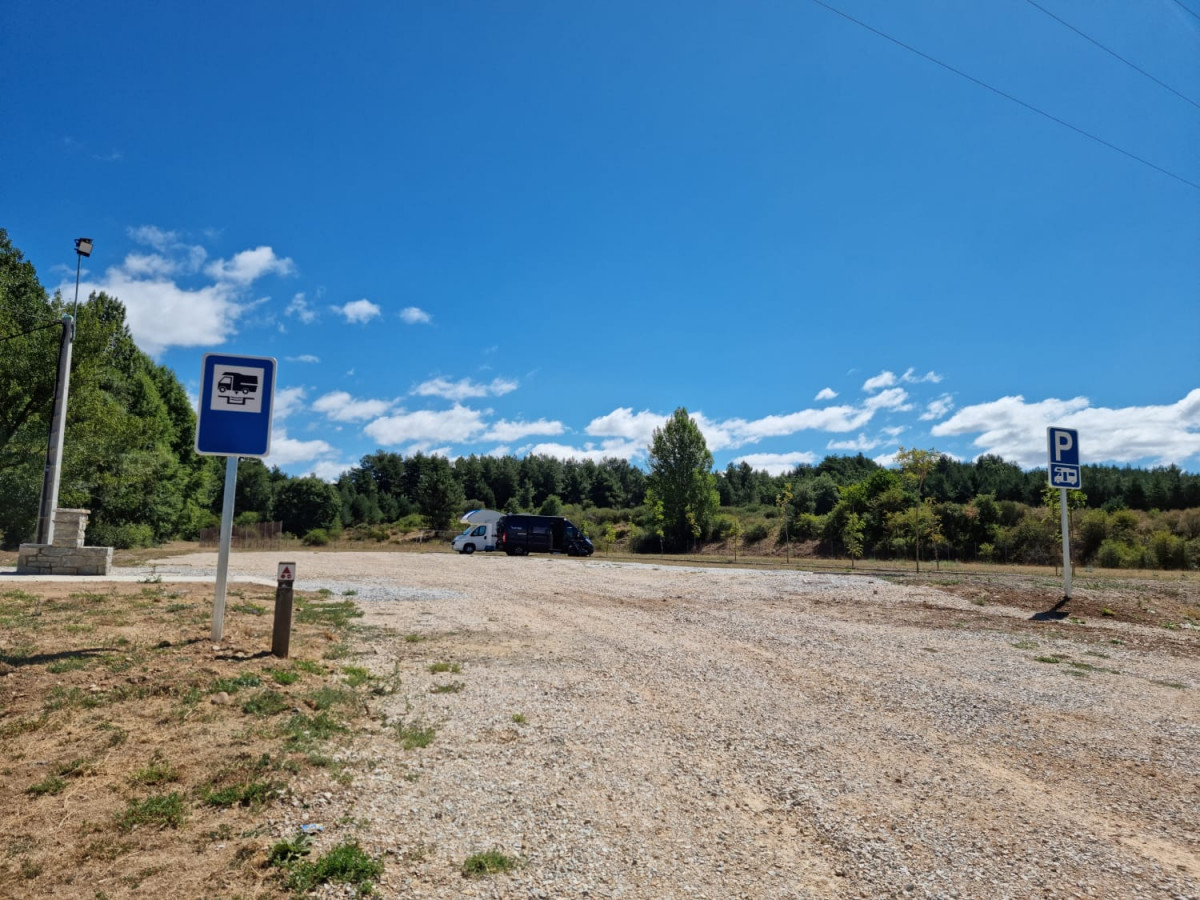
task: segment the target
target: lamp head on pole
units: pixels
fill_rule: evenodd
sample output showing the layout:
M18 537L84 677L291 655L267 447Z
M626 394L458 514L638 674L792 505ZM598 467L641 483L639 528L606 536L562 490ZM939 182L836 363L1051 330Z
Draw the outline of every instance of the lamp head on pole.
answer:
M93 240L90 238L79 238L75 240L75 247L77 254L83 257L90 257L93 246Z

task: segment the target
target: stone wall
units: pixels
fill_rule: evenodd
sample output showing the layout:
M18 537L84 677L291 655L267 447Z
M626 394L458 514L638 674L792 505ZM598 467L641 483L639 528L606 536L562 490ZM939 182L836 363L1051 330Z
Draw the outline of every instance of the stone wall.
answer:
M85 533L90 510L58 508L55 512L55 523L53 543L49 545L37 544L20 544L18 559L18 574L59 575L109 575L112 565L113 547L84 547Z

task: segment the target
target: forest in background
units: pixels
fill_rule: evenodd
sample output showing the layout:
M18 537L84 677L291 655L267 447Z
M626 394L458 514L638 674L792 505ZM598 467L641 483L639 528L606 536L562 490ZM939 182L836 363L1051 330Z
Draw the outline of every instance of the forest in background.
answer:
M602 545L638 552L695 551L714 544L751 551L787 544L785 549L846 558L930 558L1050 564L1058 558L1058 491L1046 491L1046 470L1025 470L994 455L963 463L934 453L919 485L903 470L884 468L864 456L833 456L777 477L744 464L698 473L714 502L687 510L689 520L665 521L661 503L670 485L657 477L653 454L648 472L620 458L595 461L532 456L407 457L382 450L365 456L332 485L312 476L294 477L254 459L240 462L235 503L238 522L281 521L286 531L317 544L343 534L370 539L386 537L389 525L449 529L465 510L482 507L568 515ZM218 524L223 492L223 460L194 453L195 413L176 375L141 352L131 337L120 300L98 292L72 311L59 295L48 296L30 264L0 228L0 545L9 549L33 538L49 427L62 314L75 311L79 325L72 365L70 400L59 506L91 509L88 543L126 547L197 538L201 529ZM1084 492L1071 494L1073 555L1086 564L1133 568L1196 568L1200 563L1200 476L1172 467L1083 466Z

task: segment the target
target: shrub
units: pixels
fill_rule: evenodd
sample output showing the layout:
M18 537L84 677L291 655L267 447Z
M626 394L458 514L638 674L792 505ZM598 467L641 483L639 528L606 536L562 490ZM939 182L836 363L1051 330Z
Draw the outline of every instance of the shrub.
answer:
M130 523L119 525L113 525L101 522L89 524L87 539L92 546L111 546L118 549L126 549L151 546L155 543L153 531L150 525Z
M759 522L751 525L746 528L743 539L746 545L760 542L767 538L771 532L771 528L764 522Z
M329 544L331 539L328 532L323 528L315 528L306 533L302 539L303 543L308 546L325 546Z

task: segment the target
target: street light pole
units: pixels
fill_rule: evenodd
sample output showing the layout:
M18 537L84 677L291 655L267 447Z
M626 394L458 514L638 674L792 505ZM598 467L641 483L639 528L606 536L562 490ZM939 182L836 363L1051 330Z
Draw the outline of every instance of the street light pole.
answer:
M62 330L55 391L54 406L51 422L35 543L45 545L52 544L54 539L54 515L57 507L61 476L61 467L65 434L65 426L73 343L75 331L75 316L65 313L61 317ZM77 256L77 275L74 308L77 313L78 296L82 258L91 254L93 243L90 238L80 238L75 241Z

